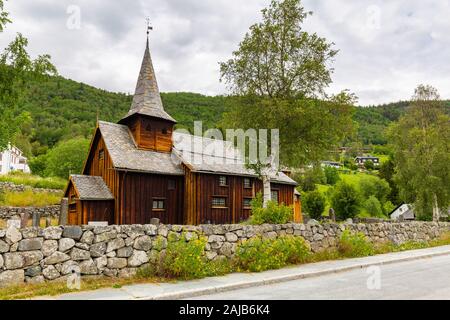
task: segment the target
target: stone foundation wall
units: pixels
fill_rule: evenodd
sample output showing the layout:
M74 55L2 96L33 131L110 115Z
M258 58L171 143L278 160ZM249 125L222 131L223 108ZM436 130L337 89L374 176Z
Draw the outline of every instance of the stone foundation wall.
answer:
M85 275L103 275L113 277L124 277L134 275L138 268L156 262L160 252L164 252L168 242L183 236L189 241L205 235L208 240L206 247L207 259L232 258L239 242L257 236L274 239L283 235L303 236L310 244L313 252L335 246L343 230L347 229L362 232L372 241L390 241L401 243L409 240L424 241L433 239L450 230L450 223L416 222L405 223L335 224L327 223L322 225L312 221L306 224L265 225L259 226L235 225L209 225L195 226L161 225L85 226L50 227L45 229L35 228L0 230L0 286L16 283L29 282L40 282L48 280L63 280L75 272Z
M31 190L36 193L43 193L41 192L52 193L60 194L64 191L61 190L53 189L38 188L35 188L21 184L17 185L13 183L9 182L0 182L0 191L19 192L23 192L26 190Z
M55 206L37 207L0 207L0 219L4 220L15 219L20 219L20 215L23 213L27 214L31 220L34 213L39 213L43 217L50 217L54 218L59 217L60 213L60 205L53 205Z

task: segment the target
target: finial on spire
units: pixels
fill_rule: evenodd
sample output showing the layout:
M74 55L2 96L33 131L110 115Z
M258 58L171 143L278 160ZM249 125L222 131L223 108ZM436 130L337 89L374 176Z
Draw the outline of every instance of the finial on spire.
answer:
M149 34L151 29L152 31L153 29L153 28L150 23L150 18L148 18L146 19L147 23L147 37Z

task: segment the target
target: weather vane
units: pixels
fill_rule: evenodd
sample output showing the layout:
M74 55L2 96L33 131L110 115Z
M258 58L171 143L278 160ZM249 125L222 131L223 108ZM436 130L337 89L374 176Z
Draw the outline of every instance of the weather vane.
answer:
M150 18L148 18L146 19L147 23L147 35L149 35L151 29L152 31L153 29L153 28L150 23Z

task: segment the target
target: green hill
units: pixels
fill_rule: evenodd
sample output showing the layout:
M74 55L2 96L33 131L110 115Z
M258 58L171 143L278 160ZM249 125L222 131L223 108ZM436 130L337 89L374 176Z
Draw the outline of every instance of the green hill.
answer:
M29 92L20 110L30 112L32 119L31 128L21 129L25 133L16 142L28 155L32 154L36 155L44 152L60 141L79 136L90 138L97 119L97 113L100 120L116 122L128 112L133 96L121 93L113 93L81 83L59 77L49 79L43 82L31 84ZM177 128L193 128L193 121L201 119L206 127L213 127L220 120L225 109L225 98L220 96L210 97L192 93L161 93L162 99L166 110L178 121Z
M30 112L32 119L31 128L22 128L23 134L15 143L29 155L37 155L43 153L60 141L75 137L81 137L90 138L96 122L97 112L100 120L116 122L127 112L132 100L132 96L126 94L109 92L81 83L59 77L55 77L43 82L31 83L29 93L20 109ZM226 110L227 97L221 96L205 96L200 94L180 92L182 93L162 93L162 99L167 112L177 119L179 128L192 128L194 120L202 120L205 128L215 127ZM397 120L410 103L403 101L386 105L356 108L354 119L358 124L358 138L364 145L387 143L383 132L391 122ZM448 106L450 112L450 102L446 102Z

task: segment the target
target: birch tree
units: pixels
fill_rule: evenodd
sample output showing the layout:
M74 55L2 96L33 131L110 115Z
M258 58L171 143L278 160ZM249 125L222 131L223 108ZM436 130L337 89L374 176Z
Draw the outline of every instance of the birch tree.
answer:
M415 91L410 108L397 124L392 125L389 129L389 138L394 150L395 170L394 180L398 185L401 199L408 203L413 203L417 215L423 219L432 219L438 222L441 210L447 210L450 204L450 117L444 113L444 106L436 89L427 85L419 85Z

